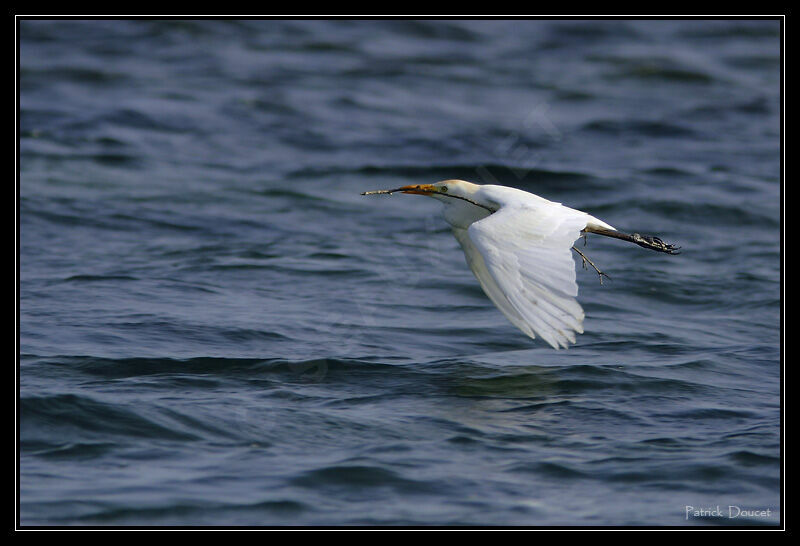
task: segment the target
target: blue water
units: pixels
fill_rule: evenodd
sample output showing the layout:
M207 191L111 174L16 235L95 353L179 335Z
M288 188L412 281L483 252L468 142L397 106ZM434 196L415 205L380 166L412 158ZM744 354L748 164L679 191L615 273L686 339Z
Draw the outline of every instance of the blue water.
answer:
M22 525L436 525L777 525L781 508L781 200L780 22L767 20L371 21L134 21L22 20L19 25L19 520ZM405 195L361 197L359 192L450 178L515 186L592 214L621 229L651 234L683 247L681 256L659 254L616 240L590 236L584 253L612 278L603 282L576 262L586 331L570 349L557 351L518 332L482 293L434 200ZM729 506L770 515L729 516Z

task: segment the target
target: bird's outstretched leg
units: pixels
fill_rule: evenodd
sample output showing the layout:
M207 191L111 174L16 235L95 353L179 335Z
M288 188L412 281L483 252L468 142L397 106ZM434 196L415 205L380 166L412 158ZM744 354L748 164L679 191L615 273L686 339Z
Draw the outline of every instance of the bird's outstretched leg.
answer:
M582 233L592 233L615 238L635 243L639 246L656 251L674 255L678 254L681 247L663 242L660 238L652 236L642 235L638 233L628 234L621 232L598 227L593 227L587 226Z
M603 277L610 278L607 274L603 272L587 257L578 249L574 246L571 248L576 251L580 255L582 259L582 267L587 270L586 264L589 263L595 270L599 276L600 284L604 283L603 282Z

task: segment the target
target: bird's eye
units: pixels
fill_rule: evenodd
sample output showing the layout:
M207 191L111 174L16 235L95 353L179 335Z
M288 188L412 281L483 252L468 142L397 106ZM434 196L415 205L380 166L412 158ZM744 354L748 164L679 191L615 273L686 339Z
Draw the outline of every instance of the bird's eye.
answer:
M447 193L448 189L448 187L446 186L442 186L441 185L440 190L443 193Z

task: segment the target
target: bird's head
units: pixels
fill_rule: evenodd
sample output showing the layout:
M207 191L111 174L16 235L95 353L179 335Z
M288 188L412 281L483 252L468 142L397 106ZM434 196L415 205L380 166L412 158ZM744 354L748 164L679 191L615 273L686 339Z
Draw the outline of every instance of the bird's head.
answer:
M409 185L390 190L381 190L364 192L362 195L378 194L389 194L397 192L430 196L446 202L448 197L453 197L463 199L470 199L474 193L480 186L466 181L453 179L438 182L431 184L421 184Z
M410 194L418 194L433 197L445 204L445 219L453 225L468 225L486 215L486 211L490 214L497 210L497 206L478 195L482 186L461 180L450 179L431 184L423 184L409 185L390 190L380 190L364 192L361 195L388 194L399 192ZM475 207L483 210L476 216Z

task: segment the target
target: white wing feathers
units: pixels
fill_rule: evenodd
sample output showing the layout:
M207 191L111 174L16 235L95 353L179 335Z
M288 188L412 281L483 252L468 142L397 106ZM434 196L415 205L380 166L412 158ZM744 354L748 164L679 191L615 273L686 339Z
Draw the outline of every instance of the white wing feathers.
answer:
M455 235L465 252L468 264L491 300L515 326L532 338L539 336L556 349L575 342L575 332L583 333L584 311L575 299L578 292L575 267L571 248L592 216L551 202L548 207L532 204L506 205L491 215L470 225L467 230L454 229Z

